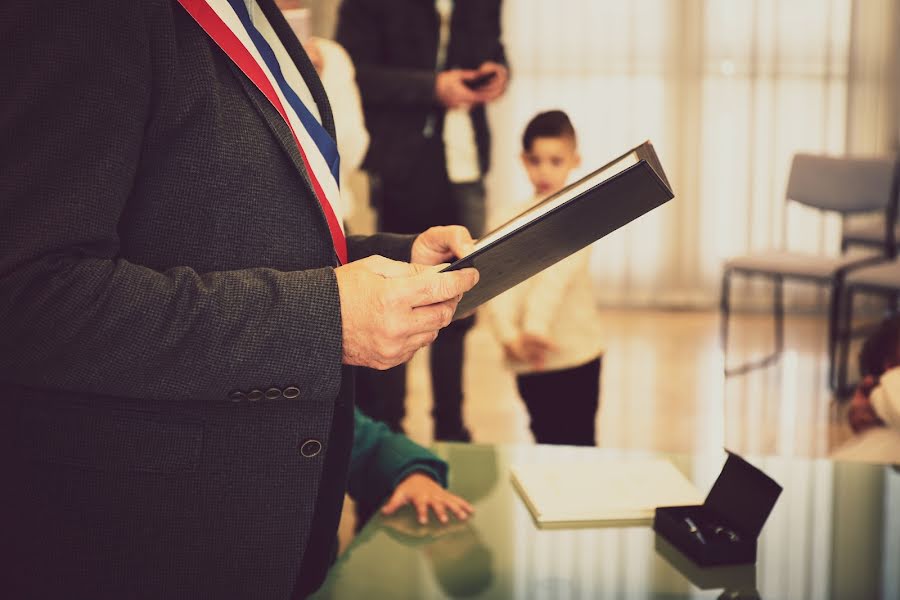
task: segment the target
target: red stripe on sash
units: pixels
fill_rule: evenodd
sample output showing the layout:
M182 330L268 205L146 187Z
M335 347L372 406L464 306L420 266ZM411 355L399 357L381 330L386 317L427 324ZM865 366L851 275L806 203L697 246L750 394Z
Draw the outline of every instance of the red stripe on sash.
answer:
M348 261L346 240L332 207L319 183L296 134L289 121L287 114L270 81L256 60L244 45L205 0L177 0L213 40L260 90L279 113L289 128L302 158L319 203L325 215L335 250L341 265Z

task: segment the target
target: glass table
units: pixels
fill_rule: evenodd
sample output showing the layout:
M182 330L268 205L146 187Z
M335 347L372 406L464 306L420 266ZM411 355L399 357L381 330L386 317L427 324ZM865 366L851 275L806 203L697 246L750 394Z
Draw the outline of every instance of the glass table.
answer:
M350 543L314 599L487 598L637 598L660 599L691 598L842 599L900 599L900 469L894 466L801 459L745 457L785 488L760 536L757 564L749 566L705 569L695 566L655 534L648 522L645 526L544 529L538 527L510 482L509 465L527 462L582 463L587 477L597 456L665 456L706 494L718 475L727 455L678 456L603 449L528 445L504 446L436 444L433 449L450 464L450 488L476 505L474 517L464 523L418 525L410 509L387 518L377 514Z

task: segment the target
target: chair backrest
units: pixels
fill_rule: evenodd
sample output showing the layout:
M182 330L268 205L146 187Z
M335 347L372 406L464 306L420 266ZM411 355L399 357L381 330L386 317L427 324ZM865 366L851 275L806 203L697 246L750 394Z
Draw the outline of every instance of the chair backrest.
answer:
M894 184L896 165L894 158L851 158L804 154L796 154L792 163L786 195L788 199L819 209L833 211L843 214L886 210L895 199L896 191Z

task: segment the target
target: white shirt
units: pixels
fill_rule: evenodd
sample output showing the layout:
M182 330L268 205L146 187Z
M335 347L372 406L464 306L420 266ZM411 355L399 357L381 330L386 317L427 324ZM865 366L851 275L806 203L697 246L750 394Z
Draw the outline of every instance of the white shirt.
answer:
M255 0L244 0L253 25L265 39L274 53L280 69L285 80L315 119L321 124L322 120L316 103L298 68L291 58L283 44ZM294 131L304 146L304 150L313 170L318 174L319 183L325 191L328 200L342 229L345 217L343 210L347 204L339 188L339 182L335 181L314 142L305 132L302 126L295 117L291 117ZM258 56L258 52L251 48L253 42L245 43L265 71L269 73L268 68ZM290 117L292 112L285 98L280 99ZM241 25L226 22L235 32ZM278 86L273 82L273 86L281 97ZM342 167L339 178L344 171Z
M321 119L317 105L310 91L298 69L272 27L255 0L245 0L252 23L263 36L273 50L285 80L302 101L305 106L321 125Z
M443 136L448 176L450 181L456 183L465 183L479 180L481 175L474 129L468 108L447 109L445 114ZM436 8L441 20L437 60L437 69L442 70L445 64L447 47L449 43L451 18L453 10L453 0L436 0Z
M548 355L543 371L566 369L579 366L603 355L602 333L589 270L590 247L587 247L539 273L490 301L485 307L496 336L501 343L511 342L523 332L546 336L557 345L558 349ZM530 364L517 361L507 361L508 366L516 373L537 372ZM501 211L499 222L503 223L526 208L514 207L506 211ZM529 207L540 200L533 199Z
M900 432L900 366L888 370L880 377L879 384L870 392L870 401L874 410L880 419L885 422L885 425Z
M322 57L323 65L320 77L329 99L335 123L338 150L340 155L340 181L342 213L346 219L354 210L355 201L349 181L350 176L359 169L365 157L370 139L365 123L360 94L355 78L355 70L351 59L342 46L336 42L321 38L314 38Z

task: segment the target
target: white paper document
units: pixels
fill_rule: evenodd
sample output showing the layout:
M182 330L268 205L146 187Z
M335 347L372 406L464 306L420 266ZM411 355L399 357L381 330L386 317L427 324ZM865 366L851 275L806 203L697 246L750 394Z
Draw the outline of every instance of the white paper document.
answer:
M538 524L548 526L578 526L617 521L651 521L656 507L703 504L704 498L693 484L668 460L651 458L603 458L594 461L565 464L523 464L512 466L512 481Z

